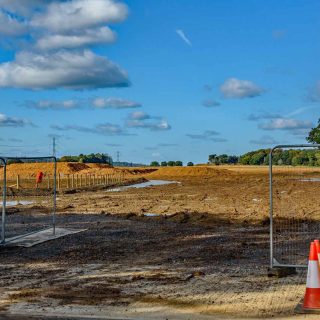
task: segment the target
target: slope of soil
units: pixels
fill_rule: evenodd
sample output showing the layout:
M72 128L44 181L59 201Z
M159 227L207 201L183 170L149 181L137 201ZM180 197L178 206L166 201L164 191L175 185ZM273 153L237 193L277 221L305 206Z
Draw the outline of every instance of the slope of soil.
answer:
M109 165L105 164L91 164L87 163L65 162L57 162L57 172L65 175L70 174L110 174L122 172L125 176L129 176L147 174L156 170L152 168L127 168L113 167ZM20 164L11 164L7 166L7 177L15 177L18 175L25 177L29 176L31 177L35 177L38 171L42 171L45 175L48 174L53 174L54 167L54 163L24 163ZM3 175L3 170L0 170L0 177L4 176Z
M213 167L200 167L194 166L196 167L162 167L148 175L146 177L153 179L161 178L180 177L184 178L188 177L192 178L197 177L199 178L204 177L215 177L219 175L229 176L233 174L232 172L227 169L223 168Z

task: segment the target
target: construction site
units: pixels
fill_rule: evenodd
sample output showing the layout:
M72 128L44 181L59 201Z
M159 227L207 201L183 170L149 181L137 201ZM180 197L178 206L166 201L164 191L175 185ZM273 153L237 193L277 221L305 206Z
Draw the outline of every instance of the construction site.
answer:
M63 317L122 319L204 319L296 317L296 308L303 299L306 288L306 267L310 242L320 229L316 220L320 218L319 201L317 194L320 169L315 167L274 167L275 216L274 255L283 264L302 265L284 276L269 274L270 256L269 168L262 166L219 166L119 168L98 164L58 163L56 176L61 178L56 197L55 227L58 233L65 228L73 232L34 244L20 242L20 235L31 233L51 224L52 190L53 183L47 177L53 176L54 163L28 163L7 165L7 182L6 244L0 248L2 262L0 278L2 290L0 302L1 313L7 317L31 316ZM36 174L40 170L44 176L38 188L34 186Z

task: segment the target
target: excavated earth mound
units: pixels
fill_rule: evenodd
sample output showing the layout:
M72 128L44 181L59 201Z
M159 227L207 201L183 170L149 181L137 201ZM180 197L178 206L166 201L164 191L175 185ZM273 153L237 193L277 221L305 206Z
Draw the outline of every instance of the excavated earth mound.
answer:
M145 176L149 179L154 179L165 178L169 179L170 177L181 178L195 177L196 178L205 178L217 177L218 175L229 176L234 174L230 171L228 169L224 169L215 167L207 167L198 166L194 167L162 167L155 171Z

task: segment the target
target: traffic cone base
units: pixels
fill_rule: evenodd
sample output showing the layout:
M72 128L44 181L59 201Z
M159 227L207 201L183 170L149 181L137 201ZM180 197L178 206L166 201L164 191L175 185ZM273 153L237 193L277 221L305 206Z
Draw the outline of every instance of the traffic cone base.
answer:
M308 269L306 286L306 290L303 303L303 309L320 309L320 274L318 258L318 253L316 245L313 241L310 246L310 252L308 265Z
M320 298L319 300L320 294L320 288L306 288L305 299L304 297L303 308L306 309L320 309Z

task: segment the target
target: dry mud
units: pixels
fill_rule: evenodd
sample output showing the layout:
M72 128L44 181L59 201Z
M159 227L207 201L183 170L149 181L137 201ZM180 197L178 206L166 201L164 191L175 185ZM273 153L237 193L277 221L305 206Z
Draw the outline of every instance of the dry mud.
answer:
M57 221L60 226L88 229L82 233L65 237L30 248L0 248L1 261L0 270L0 308L4 314L68 315L139 319L209 319L294 317L294 309L303 296L305 288L305 271L280 279L266 277L269 258L268 225L268 173L265 168L245 169L229 168L206 168L197 174L164 172L143 173L144 178L177 180L182 183L138 189L129 189L123 192L89 191L59 196ZM317 170L300 169L287 174L283 169L276 173L278 196L296 200L300 205L296 213L302 219L311 223L319 217L316 197L320 183L301 183L300 178L317 177ZM12 229L43 224L47 216L41 205L30 205L14 208L10 216ZM158 213L159 216L147 217L148 213ZM289 210L282 213L289 218Z

